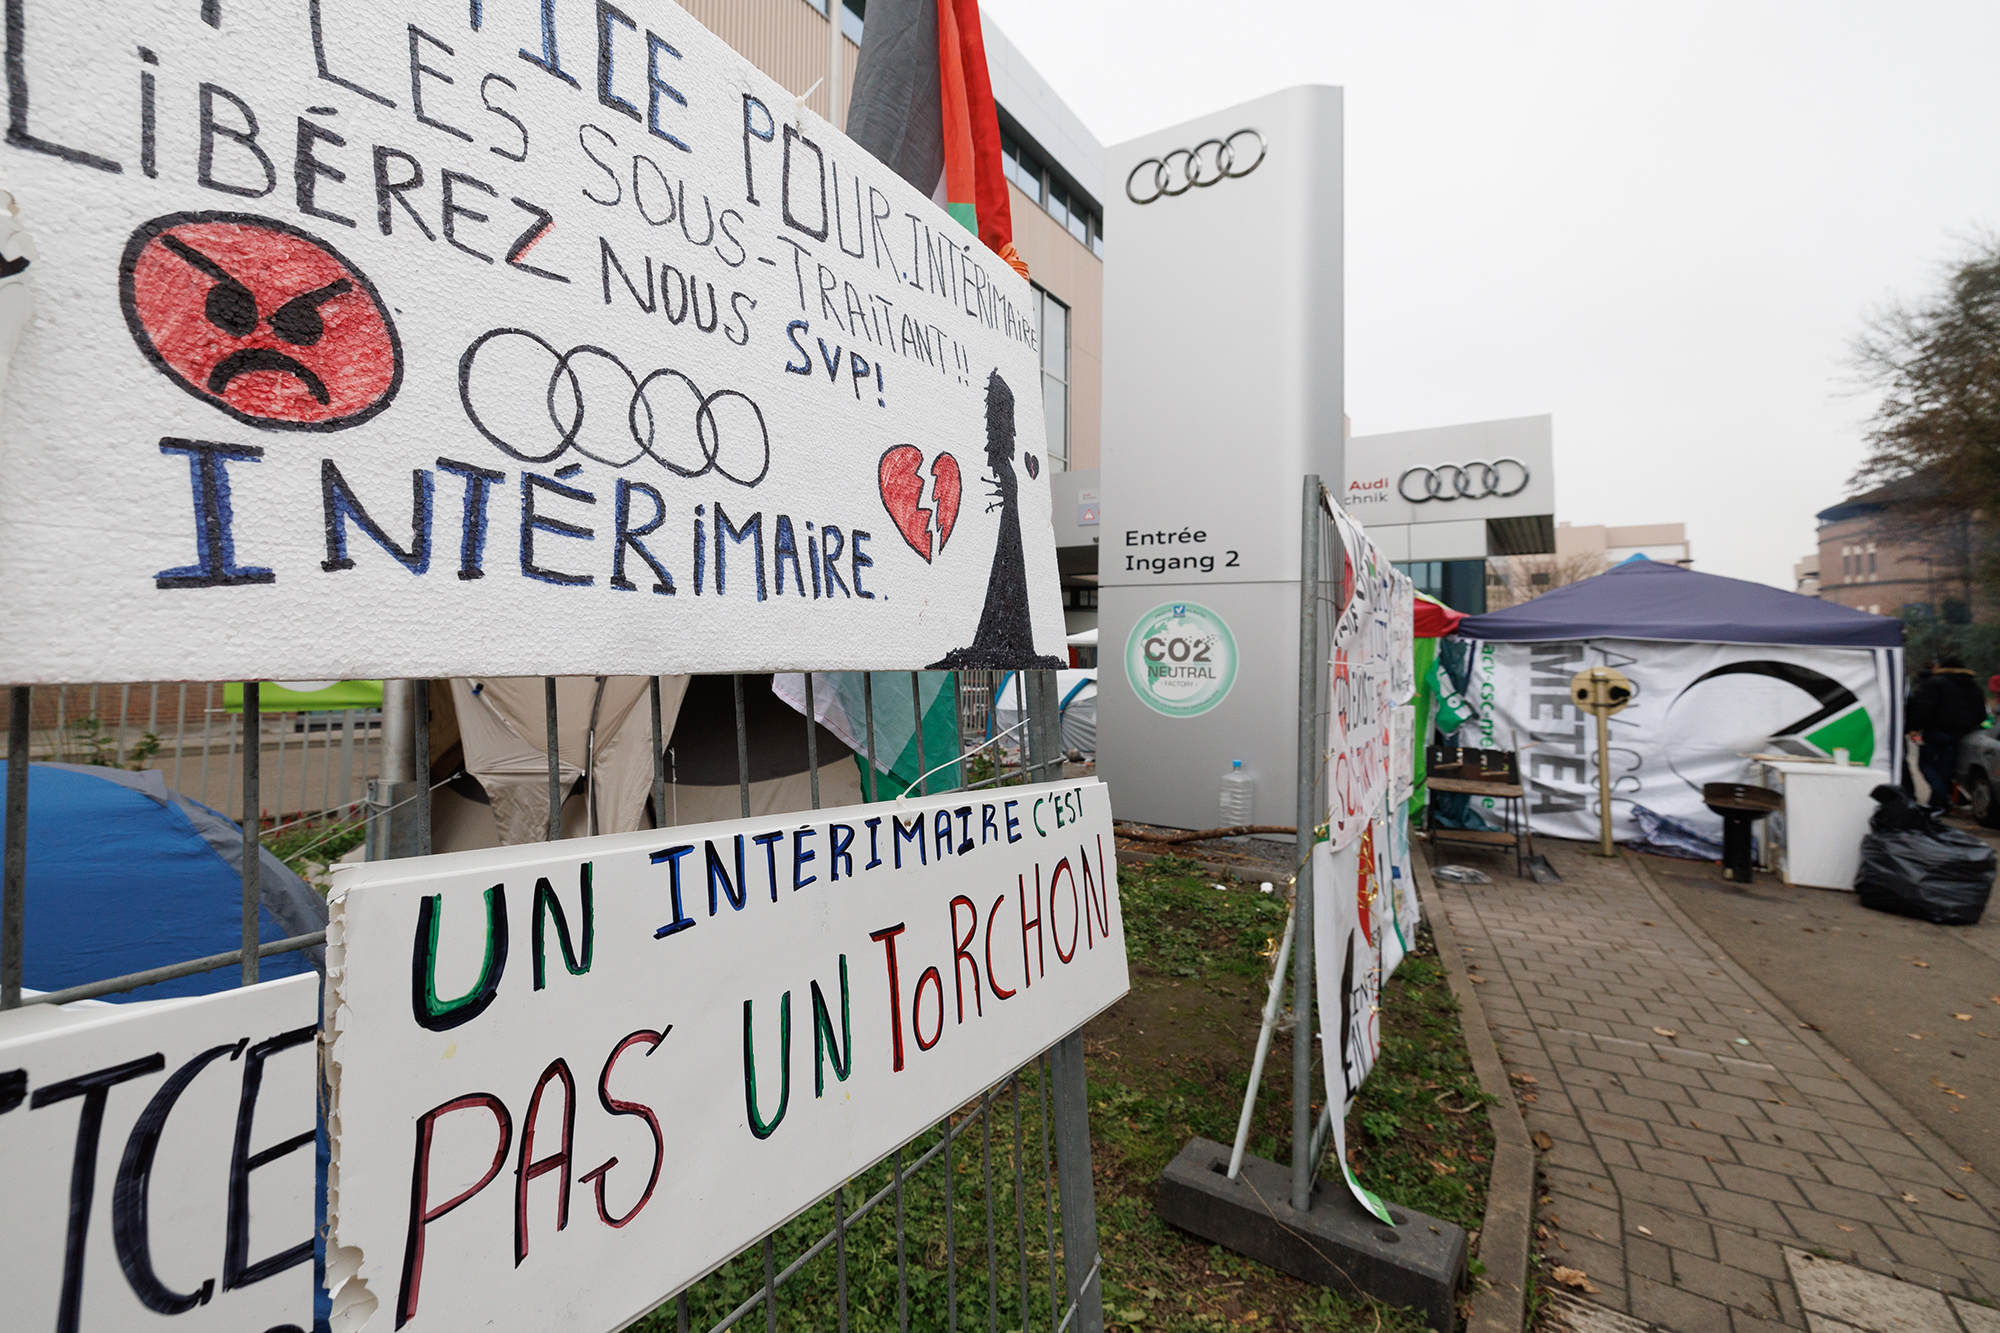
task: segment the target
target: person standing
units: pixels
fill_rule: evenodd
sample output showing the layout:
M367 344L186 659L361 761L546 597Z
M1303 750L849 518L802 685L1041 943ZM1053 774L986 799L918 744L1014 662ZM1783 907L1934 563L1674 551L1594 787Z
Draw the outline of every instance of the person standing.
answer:
M1958 656L1942 656L1912 690L1905 712L1911 740L1919 745L1919 767L1930 788L1930 808L1948 814L1960 738L1982 726L1987 718L1985 692Z

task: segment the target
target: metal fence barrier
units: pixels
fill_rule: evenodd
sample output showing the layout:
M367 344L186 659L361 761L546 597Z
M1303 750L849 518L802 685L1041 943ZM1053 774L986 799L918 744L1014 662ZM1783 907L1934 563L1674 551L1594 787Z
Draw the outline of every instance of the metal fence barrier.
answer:
M248 732L243 719L257 716L257 741L268 780L259 789L265 814L278 824L354 818L361 808L368 782L378 775L382 756L381 709L253 713L226 707L223 683L178 682L29 687L30 755L34 761L158 771L170 787L236 821L242 818L238 757Z
M277 826L354 817L370 784L385 786L405 724L411 756L429 755L429 692L421 682L390 682L383 711L262 715L257 682L244 682L238 718L222 710L214 684L10 687L4 873L0 878L0 1010L32 1003L70 1003L237 964L243 986L256 983L260 958L322 944L324 932L259 943L258 853L272 796ZM872 1296L893 1270L897 1332L938 1326L937 1279L943 1273L943 1327L956 1333L967 1300L989 1329L1103 1332L1103 1315L1082 1036L1075 1031L671 1300L675 1333L700 1325L721 1333L761 1310L768 1333L778 1329L783 1288L797 1293L805 1327L891 1328L885 1308L852 1299L857 1264ZM222 801L243 829L242 945L235 950L33 996L23 996L28 777L31 760L158 768L180 789L192 754L201 783L191 795L208 804L212 759L223 744ZM915 794L929 795L933 775L985 756L992 767L965 788L1060 780L1065 774L1054 672L960 672L956 677L957 752L932 765L925 754L919 672L907 673L917 715ZM546 687L551 839L562 837L555 678ZM667 776L658 678L650 692L654 811L664 811ZM872 673L864 682L868 800L895 798L879 781ZM429 771L418 763L413 793L399 798L419 813L408 849L429 854ZM733 678L741 814L751 815L743 677ZM993 1182L995 1105L1012 1111L1012 1143L1002 1128L1000 1191L1011 1189L1014 1234L1007 1245L1005 1212ZM812 809L820 806L813 677L807 673L805 718ZM1014 726L995 726L995 692L1012 691ZM971 1174L964 1140L979 1133L977 1185L959 1182ZM666 1333L664 1306L634 1327ZM982 1214L985 1264L965 1271L961 1251L978 1258ZM1024 1134L1024 1108L1031 1098L1040 1132ZM1039 1272L1031 1284L1031 1267L1047 1270L1047 1310L1041 1308ZM146 701L143 724L132 709L135 689ZM1015 1281L1000 1280L1004 1244ZM110 690L117 691L117 712L107 726ZM292 800L287 753L299 794ZM850 1187L863 1201L848 1211Z
M1297 943L1291 952L1294 1011L1291 1168L1293 1208L1307 1212L1336 1109L1328 1102L1315 1117L1314 1101L1326 1101L1319 1079L1323 1045L1315 1038L1313 853L1329 798L1326 781L1330 742L1332 701L1329 668L1340 618L1352 597L1354 577L1334 515L1334 502L1317 475L1307 475L1302 484L1300 576L1294 913L1288 927Z

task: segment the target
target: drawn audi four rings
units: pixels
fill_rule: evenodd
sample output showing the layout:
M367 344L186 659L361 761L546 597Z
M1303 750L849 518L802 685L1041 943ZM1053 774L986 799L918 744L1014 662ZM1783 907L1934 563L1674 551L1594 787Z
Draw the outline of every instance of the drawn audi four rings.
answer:
M539 336L521 329L497 328L478 336L461 357L459 371L461 402L468 419L489 442L517 461L539 464L551 462L572 448L590 460L620 469L647 456L681 478L698 478L712 471L745 487L755 487L770 467L770 440L761 408L745 394L728 388L705 394L684 372L663 367L638 376L616 355L600 346L580 345L563 352ZM508 405L493 400L533 380L522 377L518 364L491 367L481 375L481 397L488 400L486 416L474 406L474 372L483 352L502 338L527 340L554 359L541 403L549 427L525 422L537 414L518 397ZM613 427L608 436L594 432L588 445L583 437L589 414L583 363L600 360L629 386L623 419L630 448ZM686 396L681 427L650 395L670 381ZM531 431L542 437L531 441L505 438L490 423L495 418L517 435ZM725 420L740 444L725 448ZM759 459L753 472L746 464L752 455Z
M1137 164L1129 175L1125 187L1129 200L1144 206L1162 197L1178 196L1197 186L1205 188L1216 184L1225 177L1245 177L1259 165L1267 153L1268 145L1259 131L1246 127L1223 139L1208 139L1192 148L1176 149L1160 158L1148 159ZM1152 192L1142 197L1133 187L1147 167L1152 168ZM1240 162L1237 142L1246 139L1254 141L1256 153L1246 164Z
M1507 457L1491 461L1477 460L1462 464L1445 464L1434 467L1414 467L1405 471L1398 480L1397 493L1408 502L1421 503L1434 500L1449 502L1457 499L1504 498L1519 494L1529 483L1530 471L1521 460ZM1413 478L1420 478L1420 494L1410 494L1409 484ZM1507 469L1518 470L1518 481L1503 473Z

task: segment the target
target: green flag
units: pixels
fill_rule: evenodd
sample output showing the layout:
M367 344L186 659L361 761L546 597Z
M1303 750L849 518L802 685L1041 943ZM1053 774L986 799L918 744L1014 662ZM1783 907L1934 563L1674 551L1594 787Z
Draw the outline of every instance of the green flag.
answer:
M1476 711L1454 684L1441 659L1431 664L1430 681L1436 697L1436 726L1443 735L1454 735L1464 723L1476 717Z

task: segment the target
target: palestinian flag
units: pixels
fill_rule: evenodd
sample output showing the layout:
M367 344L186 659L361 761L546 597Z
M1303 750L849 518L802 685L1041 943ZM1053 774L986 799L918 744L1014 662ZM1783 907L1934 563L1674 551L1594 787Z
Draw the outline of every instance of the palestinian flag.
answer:
M977 0L873 0L869 7L847 122L848 135L947 211L1025 278L1028 270L1012 243L1011 212Z

